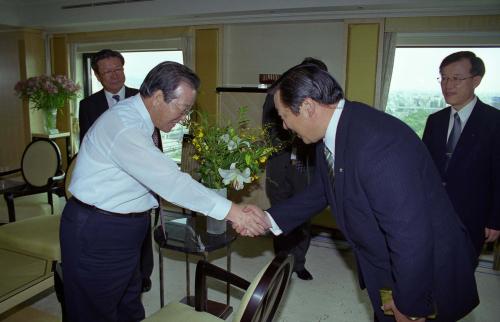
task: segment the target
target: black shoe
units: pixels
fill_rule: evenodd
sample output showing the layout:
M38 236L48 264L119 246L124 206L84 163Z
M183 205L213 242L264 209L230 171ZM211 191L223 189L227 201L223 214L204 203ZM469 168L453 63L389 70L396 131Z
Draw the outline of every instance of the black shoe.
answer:
M142 292L147 292L151 289L152 285L150 278L146 277L142 279Z
M312 280L313 278L309 271L307 271L304 267L304 269L296 271L297 277L303 280Z

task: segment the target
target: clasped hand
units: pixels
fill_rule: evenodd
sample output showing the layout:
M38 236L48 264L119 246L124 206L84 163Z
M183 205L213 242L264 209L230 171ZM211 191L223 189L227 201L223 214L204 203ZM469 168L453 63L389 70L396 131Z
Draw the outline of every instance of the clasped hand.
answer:
M232 204L231 209L225 219L231 222L233 229L239 234L243 236L255 237L264 234L270 227L271 229L271 224L267 216L263 210L254 205L242 205Z

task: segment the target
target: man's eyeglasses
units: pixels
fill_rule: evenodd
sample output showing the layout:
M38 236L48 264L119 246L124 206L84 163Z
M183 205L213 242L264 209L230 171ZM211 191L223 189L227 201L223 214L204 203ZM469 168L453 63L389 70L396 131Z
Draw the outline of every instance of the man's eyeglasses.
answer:
M104 71L102 73L103 76L108 76L112 74L113 73L122 73L124 70L124 68L118 68L116 69Z
M175 106L180 112L184 117L189 117L193 111L192 106L180 104L178 103L174 103Z
M451 82L455 84L461 83L463 81L474 77L476 76L462 77L453 77L439 76L441 77L437 77L437 81L442 84L446 83Z

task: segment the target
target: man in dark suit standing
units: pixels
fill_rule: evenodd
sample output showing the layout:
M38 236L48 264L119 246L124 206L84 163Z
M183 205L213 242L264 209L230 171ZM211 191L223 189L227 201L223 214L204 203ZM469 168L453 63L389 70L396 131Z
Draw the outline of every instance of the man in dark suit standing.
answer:
M124 86L125 81L124 66L125 62L123 57L119 52L108 49L103 49L94 55L91 60L91 66L96 77L102 85L103 89L95 93L80 101L79 113L80 145L81 145L84 137L88 130L99 116L119 101L139 93L137 89Z
M79 112L80 144L82 144L86 133L99 117L107 110L119 101L137 94L138 90L134 88L130 88L124 85L125 81L124 66L125 62L123 57L119 52L108 49L104 49L93 55L91 62L91 66L96 77L102 85L103 89L95 93L80 101ZM143 276L143 281L142 286L143 292L149 291L151 287L151 282L150 278L154 265L152 248L151 233L150 230L143 244L141 255L141 272ZM157 139L158 143L156 144L161 150L161 140ZM159 139L159 131L155 128L155 134Z
M500 111L482 102L474 94L475 89L480 83L485 73L484 62L471 51L460 51L447 56L440 65L440 80L442 92L445 100L450 106L429 116L424 131L423 140L440 172L443 184L457 213L468 230L474 245L477 257L480 255L484 242L494 242L500 235Z
M273 233L288 232L307 220L314 214L329 205L339 227L351 246L357 262L360 286L367 289L375 314L375 321L394 321L394 317L385 315L381 308L382 304L380 292L384 288L392 291L392 298L382 307L394 313L397 321L425 321L427 316L437 313L436 321L456 321L470 312L479 302L474 276L475 262L473 258L474 249L465 228L454 211L440 180L439 174L426 148L412 130L401 121L364 104L345 100L342 89L331 75L312 65L291 68L271 87L276 107L285 128L292 130L306 143L318 142L316 149L316 171L313 181L305 190L284 202L271 207L268 211L274 221L271 228Z

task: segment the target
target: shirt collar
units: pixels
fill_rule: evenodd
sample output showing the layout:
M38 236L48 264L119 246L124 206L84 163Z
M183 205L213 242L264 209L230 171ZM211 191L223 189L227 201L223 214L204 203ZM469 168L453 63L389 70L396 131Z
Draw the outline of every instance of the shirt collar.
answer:
M141 116L144 120L146 124L148 130L152 135L154 130L154 125L152 121L151 116L148 111L140 94L139 93L132 97L134 98L131 99L137 100L137 104L134 104L138 110Z
M333 155L335 152L335 145L336 133L341 114L345 104L345 100L341 99L337 104L335 108L326 131L325 136L323 139L325 145L330 151Z
M104 92L108 101L112 100L116 102L113 97L115 95L119 95L120 97L120 101L124 99L125 99L125 86L121 86L123 87L116 93L112 93L106 90L104 90Z
M473 109L477 102L477 96L474 96L472 100L463 107L460 111L456 111L456 110L452 105L450 116L451 120L454 116L454 114L458 113L461 123L464 124L466 123L471 114Z

